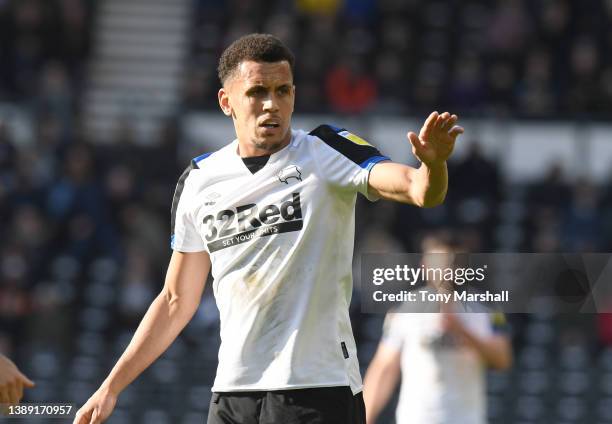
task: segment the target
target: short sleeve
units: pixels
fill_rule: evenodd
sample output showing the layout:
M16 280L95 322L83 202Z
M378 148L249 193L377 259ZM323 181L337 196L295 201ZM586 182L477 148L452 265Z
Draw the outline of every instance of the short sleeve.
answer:
M185 170L178 181L173 198L171 214L171 232L170 245L173 250L184 252L196 252L205 250L205 245L193 221L193 217L189 207L191 194L192 190L190 189L189 178L191 171L197 167L193 161Z
M393 313L388 313L384 320L383 329L383 333L381 339L382 344L395 350L400 351L404 343L404 338L405 336L402 330L401 319L401 314Z
M328 182L338 187L354 190L360 192L370 200L376 200L368 195L368 184L369 172L376 163L390 159L380 153L378 149L360 137L344 129L328 125L321 125L308 134L314 136L323 142L315 148L315 156L322 173Z

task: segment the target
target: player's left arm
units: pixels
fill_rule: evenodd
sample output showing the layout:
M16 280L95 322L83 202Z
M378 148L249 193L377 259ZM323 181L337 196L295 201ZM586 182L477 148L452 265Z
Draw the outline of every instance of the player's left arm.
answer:
M447 112L440 114L433 112L426 120L418 135L410 131L407 136L412 146L413 154L421 161L421 165L418 169L410 166L389 161L380 162L374 166L370 172L368 183L369 194L386 199L416 205L422 207L433 207L442 203L446 195L448 183L448 174L446 162L453 150L457 136L463 133L464 129L456 124L458 117Z

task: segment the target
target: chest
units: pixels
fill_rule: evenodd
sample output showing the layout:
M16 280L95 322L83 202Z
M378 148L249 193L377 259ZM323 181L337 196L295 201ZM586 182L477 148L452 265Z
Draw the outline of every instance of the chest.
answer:
M210 253L262 237L301 230L312 212L325 197L325 184L317 175L316 171L309 162L295 163L269 163L253 175L244 168L223 170L213 175L203 174L195 177L202 179L191 199L191 210L197 230L209 248Z

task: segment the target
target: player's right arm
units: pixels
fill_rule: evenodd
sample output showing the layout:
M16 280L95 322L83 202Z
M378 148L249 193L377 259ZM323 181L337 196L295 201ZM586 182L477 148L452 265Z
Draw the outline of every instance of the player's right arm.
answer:
M400 374L400 351L381 342L374 357L367 370L364 380L364 401L366 408L366 420L367 424L374 424L381 411L383 410L391 397L397 385Z
M205 252L186 253L174 251L170 261L163 289L152 303L138 327L130 343L98 390L90 398L76 414L74 424L93 424L101 423L109 417L115 406L119 394L156 359L165 351L191 319L199 306L204 287L211 266L209 254Z

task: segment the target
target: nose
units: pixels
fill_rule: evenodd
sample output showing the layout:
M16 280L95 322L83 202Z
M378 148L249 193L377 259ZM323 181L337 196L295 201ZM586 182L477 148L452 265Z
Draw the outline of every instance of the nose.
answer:
M263 105L263 110L267 112L274 112L278 111L278 102L275 95L271 94L264 100Z

